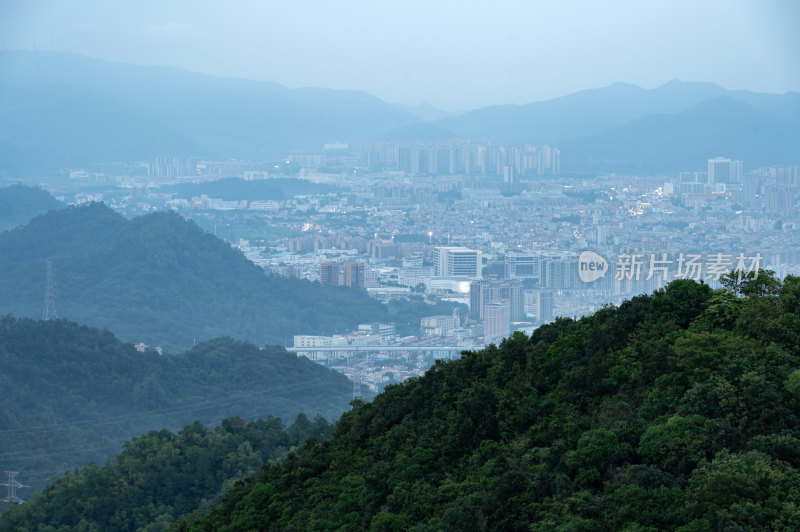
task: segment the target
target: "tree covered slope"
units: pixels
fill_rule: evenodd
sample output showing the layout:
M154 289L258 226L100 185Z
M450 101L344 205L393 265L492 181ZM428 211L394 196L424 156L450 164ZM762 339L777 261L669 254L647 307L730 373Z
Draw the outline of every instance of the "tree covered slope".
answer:
M57 479L27 504L10 506L0 519L0 530L112 530L116 531L163 530L179 517L193 512L207 510L236 479L261 470L263 464L279 459L292 447L311 437L323 439L329 435L331 427L321 415L311 421L301 413L287 431L279 418L245 422L243 418L230 417L212 430L197 422L185 426L177 435L166 430L154 431L125 443L123 451L108 460L102 468L92 464L79 471L68 472Z
M277 347L260 350L255 345L224 338L203 343L180 355L160 356L153 351L137 352L132 345L120 342L111 333L77 325L65 320L35 321L8 317L0 317L0 387L7 392L0 395L0 466L20 472L20 480L35 490L41 489L53 476L93 461L99 463L120 450L124 440L164 427L175 430L196 420L214 424L231 415L264 419L270 416L292 419L302 410L313 416L318 412L333 420L347 407L353 388L345 376ZM28 498L32 490L20 490L21 497Z
M181 530L537 530L649 530L794 530L800 521L800 293L800 278L788 277L782 284L762 274L757 280L729 283L730 289L716 291L692 281L677 281L650 296L639 296L616 308L606 308L580 320L562 319L536 330L530 338L518 333L501 344L448 363L439 363L422 377L389 388L369 404L361 404L341 417L330 440L309 442L260 474L236 485L220 505L204 517L181 523Z
M361 291L300 280L265 276L263 270L250 262L237 250L173 212L159 212L127 220L100 203L51 212L33 219L28 225L0 234L0 312L35 318L42 315L47 260L53 264L57 314L87 325L109 328L123 340L161 346L171 352L185 349L200 341L221 336L229 336L261 344L286 344L294 335L344 332L366 322L390 319L389 309ZM423 306L411 317L399 316L419 327L420 313L431 311Z
M51 196L48 192L38 188L21 185L12 185L7 187L0 188L0 232L25 224L34 217L50 210L57 210L65 207L65 205Z

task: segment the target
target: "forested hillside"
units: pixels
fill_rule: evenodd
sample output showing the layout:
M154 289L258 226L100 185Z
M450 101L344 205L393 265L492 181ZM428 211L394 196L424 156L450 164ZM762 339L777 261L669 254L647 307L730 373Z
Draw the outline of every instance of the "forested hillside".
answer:
M6 316L0 319L0 386L5 392L0 395L0 470L20 471L20 480L33 488L19 491L23 498L40 489L55 475L93 461L102 464L108 456L120 450L125 440L159 428L175 430L192 421L214 424L229 416L264 419L271 416L293 419L301 411L313 417L318 412L333 420L347 407L352 395L352 386L346 377L276 346L259 350L255 345L224 338L202 343L183 354L159 356L155 351L137 352L132 345L122 343L108 332L77 325L66 320L34 321Z
M241 418L227 418L213 430L197 422L185 426L177 435L166 430L154 431L125 443L123 451L112 458L102 467L92 464L79 471L69 472L58 478L27 504L11 506L0 518L0 530L16 531L23 530L59 529L108 531L163 530L181 516L198 511L208 511L235 480L261 470L264 464L281 458L291 448L311 437L322 440L330 434L331 426L319 415L312 421L301 413L287 430L278 417L246 422Z
M728 289L716 291L692 281L676 281L651 296L642 296L578 320L562 319L536 330L530 338L518 333L498 346L465 355L461 360L438 364L423 376L389 388L369 404L361 404L341 417L329 441L310 441L280 463L235 486L222 503L205 517L181 524L180 530L422 530L617 531L796 530L800 511L800 278L789 276L782 284L763 273L756 279L728 281Z
M34 217L47 211L65 208L64 204L54 198L46 191L38 188L21 185L13 185L6 187L0 188L0 232L25 224Z
M212 337L228 336L261 344L287 344L295 334L330 334L355 328L359 323L396 320L403 335L411 325L418 331L420 317L436 310L423 303L386 307L359 290L321 285L303 280L265 276L263 271L223 241L197 227L194 223L170 212L152 213L129 221L100 203L56 211L37 217L26 226L0 234L0 313L41 318L47 261L52 261L58 315L92 326L107 327L125 341L141 342L175 352Z

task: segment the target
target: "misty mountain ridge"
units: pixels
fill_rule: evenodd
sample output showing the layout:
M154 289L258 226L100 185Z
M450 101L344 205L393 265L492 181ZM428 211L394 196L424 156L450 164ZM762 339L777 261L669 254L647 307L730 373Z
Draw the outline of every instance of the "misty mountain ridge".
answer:
M42 170L101 161L147 159L163 153L185 156L257 158L283 157L289 149L319 147L335 139L354 140L419 120L417 116L386 103L364 92L309 88L289 89L275 83L209 76L172 68L123 65L67 53L0 51L0 115L0 148L12 155L3 170L32 168ZM45 161L35 161L13 156L16 150L30 156L42 151L49 156Z
M743 160L748 168L778 164L795 164L800 162L800 129L794 116L777 117L727 94L700 103L680 113L670 114L661 113L644 116L600 134L586 137L566 140L559 144L562 150L577 155L565 166L570 169L586 172L597 171L623 171L640 172L701 168L704 161L712 156L727 155Z
M720 96L727 95L760 109L777 115L786 111L785 106L793 107L796 114L798 93L787 93L783 95L750 92L741 90L731 91L712 83L700 82L686 82L675 79L652 89L645 89L632 84L619 82L602 88L584 90L557 98L520 105L512 104L485 107L436 121L437 125L450 128L465 137L502 142L514 142L527 141L536 143L553 142L568 138L589 136L603 132L631 121L652 114L675 114Z
M501 142L520 142L520 137L534 143L552 143L565 138L595 134L649 114L679 112L706 99L725 93L725 89L710 83L687 83L674 80L655 89L643 89L635 85L620 82L601 88L584 90L557 98L525 104L510 104L485 107L456 116L439 120L436 124L453 129L464 137Z
M705 160L714 155L725 154L745 161L748 166L798 163L800 156L796 147L800 138L800 94L791 92L781 95L726 90L716 84L673 80L652 90L624 83L616 83L607 87L582 91L556 99L523 105L492 106L436 121L435 125L448 128L461 136L486 141L559 145L563 154L561 170L586 172L601 171L675 171L703 167Z
M276 83L210 76L173 68L123 65L66 53L9 51L0 53L0 155L4 163L0 171L9 175L49 172L65 167L80 167L99 162L147 160L162 154L224 159L237 158L261 160L282 157L292 150L320 150L323 144L337 138L352 145L365 140L438 142L457 138L483 142L548 144L562 147L562 171L645 171L664 172L703 167L706 158L722 153L745 161L746 165L796 163L799 156L792 144L799 135L800 93L768 94L726 89L712 83L673 81L649 90L625 82L522 105L494 105L451 116L427 104L411 107L387 103L365 92L312 88L289 89ZM645 157L625 144L634 129L637 140L646 139L672 156ZM661 130L661 122L682 123L692 134L678 140ZM704 112L691 111L724 95L750 107L709 105ZM729 124L723 136L701 136L713 122ZM763 154L754 149L758 144L771 147Z

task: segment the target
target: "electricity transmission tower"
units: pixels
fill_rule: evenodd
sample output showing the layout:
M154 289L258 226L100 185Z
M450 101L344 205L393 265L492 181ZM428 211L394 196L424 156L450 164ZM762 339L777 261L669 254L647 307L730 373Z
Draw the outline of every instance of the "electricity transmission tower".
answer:
M44 306L42 318L44 320L48 320L57 318L57 315L55 305L55 291L53 279L52 262L47 260L46 265L46 276L44 300Z
M7 486L7 496L0 500L0 502L11 503L15 503L19 504L24 502L17 494L17 489L23 487L29 487L22 484L15 479L15 475L19 472L13 471L4 471L8 476L8 481L0 483L0 486Z

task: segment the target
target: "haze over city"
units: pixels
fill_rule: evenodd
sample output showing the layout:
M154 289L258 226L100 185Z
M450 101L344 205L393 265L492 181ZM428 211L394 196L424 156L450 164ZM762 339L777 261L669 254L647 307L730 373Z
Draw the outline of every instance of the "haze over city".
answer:
M159 531L274 530L498 532L796 530L800 514L800 3L792 1L407 1L26 1L0 1L0 448L0 532L67 530Z

